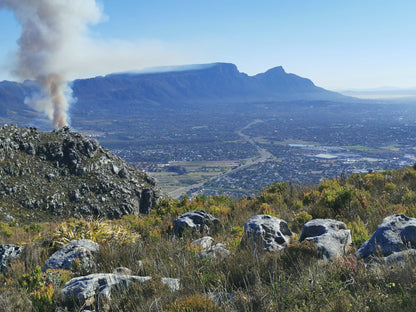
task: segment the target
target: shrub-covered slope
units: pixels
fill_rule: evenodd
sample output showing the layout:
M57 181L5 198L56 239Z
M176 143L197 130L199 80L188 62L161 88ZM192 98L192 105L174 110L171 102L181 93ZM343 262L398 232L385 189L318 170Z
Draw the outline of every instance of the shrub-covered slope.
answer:
M236 201L226 196L212 197L200 196L192 200L163 199L147 214L126 215L118 219L68 219L43 223L33 221L21 226L12 220L0 222L0 244L14 244L25 247L19 259L11 261L6 272L0 274L0 310L9 311L66 311L81 311L85 308L79 301L66 299L62 291L66 282L85 273L77 260L70 268L40 271L45 262L58 248L74 239L90 239L100 245L92 273L131 272L132 276L151 276L150 282L134 284L113 290L110 301L104 306L110 311L412 311L416 302L416 260L411 256L398 264L369 264L353 255L386 216L402 212L410 217L416 217L416 169L404 168L400 170L363 174L354 174L347 178L327 180L316 186L295 185L282 182L270 185L254 198L246 198ZM344 256L326 262L321 260L314 241L298 242L302 228L306 222L317 218L328 218L343 221L352 232L353 246ZM294 234L285 248L278 252L262 252L247 245L241 246L244 225L252 216L266 214L284 219ZM184 231L181 236L175 235L174 220L187 211L204 210L222 223L216 233L211 233L213 244L224 246L230 252L221 257L201 257L201 247L192 243L207 233ZM20 163L21 168L40 169L20 161L21 152L31 155L23 148L7 149L14 153L14 157L3 156L2 164ZM77 167L66 166L60 167L59 160L45 160L51 163L51 170L64 170L69 175L77 176ZM180 289L173 291L162 282L164 278L179 278ZM124 179L114 168L103 165L109 175L114 175L118 182ZM67 130L46 134L63 138L68 134ZM45 142L39 133L36 152ZM104 311L97 302L90 304L89 308ZM25 129L26 136L36 136L36 130ZM57 180L42 176L45 185ZM80 168L88 168L88 162L81 162ZM27 213L32 209L20 208ZM95 185L86 180L85 185ZM78 203L72 202L74 208Z

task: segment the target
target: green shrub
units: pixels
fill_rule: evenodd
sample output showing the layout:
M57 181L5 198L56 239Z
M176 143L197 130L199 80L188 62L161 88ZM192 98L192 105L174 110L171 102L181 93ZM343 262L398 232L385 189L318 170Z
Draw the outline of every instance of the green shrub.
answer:
M292 272L301 272L300 268L306 267L317 260L317 259L321 258L315 243L314 241L303 241L301 242L296 242L289 244L282 254L280 259L283 269Z
M293 231L300 231L307 222L312 220L314 218L308 212L304 211L300 212L301 213L296 214L292 228Z
M11 237L13 234L13 232L10 226L6 223L0 222L0 235L6 237Z
M53 275L58 274L58 271L51 271L48 273L42 273L40 266L36 266L32 271L32 272L24 274L21 279L20 282L26 289L30 295L31 300L34 308L38 311L42 312L53 311L56 304L54 296L55 294L55 288L51 280L56 281ZM64 280L58 279L60 280L56 284L58 287L63 285L63 281L68 280L65 277ZM66 273L65 276L69 276Z
M141 236L123 226L109 220L92 220L88 221L84 219L79 220L70 220L60 223L52 234L52 239L55 245L62 245L66 244L72 240L89 239L95 242L102 243L111 240L115 240L120 244L135 242Z
M178 298L175 302L170 304L162 311L165 312L210 312L223 311L215 302L209 299L207 295L196 294Z
M53 309L55 305L54 298L55 290L52 284L48 284L50 285L43 285L41 286L30 294L30 297L32 301L33 306L40 312L44 312L53 311Z
M351 233L353 244L358 248L363 245L363 243L369 239L371 235L369 234L367 229L363 221L362 221L359 216L356 221L351 221L353 222L348 223L348 228L351 229Z

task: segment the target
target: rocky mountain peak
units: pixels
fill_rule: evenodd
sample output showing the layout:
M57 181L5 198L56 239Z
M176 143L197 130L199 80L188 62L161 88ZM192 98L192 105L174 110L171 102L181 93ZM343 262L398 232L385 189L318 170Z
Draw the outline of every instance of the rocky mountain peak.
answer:
M282 66L279 66L272 68L266 71L265 74L272 75L281 74L279 75L285 74L286 74L286 73L283 67Z
M72 131L67 127L49 132L41 132L34 128L23 128L5 125L0 128L0 219L26 219L56 217L100 217L117 218L129 214L148 213L157 202L160 196L160 192L154 180L145 174L130 166L121 159L99 145L98 141Z

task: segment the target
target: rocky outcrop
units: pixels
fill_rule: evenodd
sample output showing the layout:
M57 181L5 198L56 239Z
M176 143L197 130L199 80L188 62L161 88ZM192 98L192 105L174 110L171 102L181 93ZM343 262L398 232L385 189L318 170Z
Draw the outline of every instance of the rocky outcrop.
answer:
M241 246L246 246L249 244L255 248L262 249L269 252L274 252L279 251L286 247L292 234L286 222L286 221L277 218L269 215L256 215L247 221L244 226L244 233Z
M67 282L62 290L62 292L67 299L68 303L74 301L85 307L97 307L99 311L105 311L108 304L111 300L111 293L117 290L125 291L131 283L143 283L152 280L152 277L148 276L135 276L123 274L107 273L103 273L99 274L91 274L91 275L74 278ZM162 278L161 282L169 287L171 291L177 291L180 287L180 283L179 279L167 278Z
M366 241L361 248L354 254L359 258L369 259L375 257L386 257L396 253L398 257L403 251L408 250L416 249L416 218L409 218L402 214L398 214L386 217L378 227L369 240Z
M94 271L95 267L95 261L94 256L99 250L99 245L91 240L85 239L80 240L74 240L69 243L65 245L57 251L47 260L42 268L42 271L45 271L49 269L71 269L75 264L78 270L90 273Z
M7 244L5 245L0 245L0 272L5 272L8 270L8 266L10 263L12 261L19 258L24 248L25 247L15 245Z
M215 218L209 214L202 210L197 210L199 211L194 211L188 212L182 215L173 221L174 233L180 236L186 231L196 232L209 234L214 233L220 229L221 225L219 219Z
M316 243L318 251L322 254L323 259L327 260L343 256L346 250L348 250L352 242L351 231L347 229L345 223L339 221L328 219L315 219L306 223L303 228L299 241L313 241Z
M22 218L39 219L44 221L47 216L60 217L98 217L118 218L127 214L148 213L158 202L160 194L154 179L127 164L121 159L99 145L97 140L85 137L78 133L73 132L67 127L50 132L40 132L34 128L20 128L16 126L1 126L0 131L0 199L9 202L16 208L12 211L3 210L0 214L0 220L9 215L17 219Z

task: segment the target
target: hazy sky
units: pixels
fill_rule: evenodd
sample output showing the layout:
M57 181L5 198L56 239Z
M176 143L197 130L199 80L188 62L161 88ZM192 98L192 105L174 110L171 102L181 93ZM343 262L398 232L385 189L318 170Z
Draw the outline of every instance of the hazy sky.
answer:
M347 1L329 0L163 0L143 1L133 0L104 0L100 2L105 16L100 23L89 27L88 38L99 49L91 50L77 48L79 66L73 64L72 78L100 75L116 71L141 69L154 66L220 62L230 62L236 64L240 71L252 75L280 65L288 72L309 78L317 85L332 90L389 86L407 88L416 86L416 0L351 0ZM11 79L8 68L14 52L17 48L16 41L19 37L20 28L10 11L0 10L0 80Z

